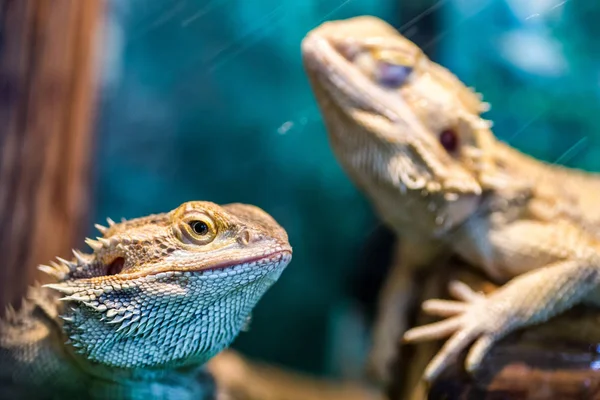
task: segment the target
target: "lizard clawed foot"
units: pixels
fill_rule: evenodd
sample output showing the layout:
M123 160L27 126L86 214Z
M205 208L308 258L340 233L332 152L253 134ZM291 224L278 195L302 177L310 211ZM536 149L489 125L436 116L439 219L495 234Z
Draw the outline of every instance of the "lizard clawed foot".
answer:
M498 328L504 325L487 297L474 291L462 282L454 281L449 284L450 294L461 301L453 301L433 299L423 303L422 307L425 312L432 315L448 317L444 320L408 330L404 335L403 339L407 342L419 342L451 337L429 364L424 373L425 381L431 382L450 364L454 361L460 352L475 340L474 344L468 354L465 365L467 371L472 372L479 366L486 353L498 338Z

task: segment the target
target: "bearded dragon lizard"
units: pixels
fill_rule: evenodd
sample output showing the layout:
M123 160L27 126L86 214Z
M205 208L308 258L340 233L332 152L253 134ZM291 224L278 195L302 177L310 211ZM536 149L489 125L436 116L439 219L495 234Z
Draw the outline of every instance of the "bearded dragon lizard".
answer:
M520 152L495 138L490 123L480 117L489 107L474 90L466 87L450 71L430 60L422 50L388 24L374 17L364 16L340 21L326 22L307 34L302 43L302 52L306 71L324 120L332 148L341 165L370 201L378 214L400 237L402 266L392 272L382 294L372 361L385 381L388 361L394 357L397 338L403 334L407 342L427 341L451 336L425 369L424 380L431 381L465 349L469 348L465 368L474 371L494 343L514 330L541 323L580 303L598 305L600 276L600 176L542 162ZM450 251L482 270L502 287L486 296L459 282L450 283L450 291L459 301L429 300L422 305L427 313L448 318L443 321L408 330L402 313L406 311L408 292L416 290L408 278L411 270L431 264L441 253Z
M86 239L94 253L86 254L75 251L73 260L61 259L39 268L56 278L57 282L32 288L20 311L10 310L0 325L0 398L67 398L135 399L150 398L173 399L201 399L208 392L199 378L204 363L229 345L244 326L251 311L261 297L278 278L291 259L292 252L286 232L271 216L255 206L240 204L219 205L209 202L194 201L183 204L170 212L129 220L116 224L109 219L109 227L97 226L103 235L96 240Z

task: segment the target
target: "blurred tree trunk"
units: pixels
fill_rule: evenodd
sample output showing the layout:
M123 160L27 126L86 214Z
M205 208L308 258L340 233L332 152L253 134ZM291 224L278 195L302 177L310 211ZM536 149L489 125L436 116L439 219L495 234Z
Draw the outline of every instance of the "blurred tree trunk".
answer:
M36 268L39 263L46 263L56 256L68 257L72 246L76 244L86 221L89 204L91 144L98 63L97 56L104 9L104 0L0 0L0 314L10 302L17 306L28 285L35 279L42 279Z

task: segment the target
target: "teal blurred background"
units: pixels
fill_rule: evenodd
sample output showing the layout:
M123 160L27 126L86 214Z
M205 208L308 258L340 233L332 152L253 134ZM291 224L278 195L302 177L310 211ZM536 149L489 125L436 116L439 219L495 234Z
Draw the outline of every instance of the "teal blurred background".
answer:
M293 262L255 310L250 332L242 333L233 346L252 357L322 375L354 377L359 373L369 339L368 325L379 278L384 274L391 236L380 225L364 199L341 170L329 148L324 129L300 62L300 41L308 31L324 21L368 14L384 18L423 48L435 60L448 67L470 86L475 86L493 106L487 116L495 122L494 133L520 149L541 159L596 171L600 170L599 122L600 98L600 5L596 1L502 0L383 1L369 0L217 0L112 0L104 41L102 98L97 128L95 222L166 211L189 199L254 203L272 214L288 231L295 252Z

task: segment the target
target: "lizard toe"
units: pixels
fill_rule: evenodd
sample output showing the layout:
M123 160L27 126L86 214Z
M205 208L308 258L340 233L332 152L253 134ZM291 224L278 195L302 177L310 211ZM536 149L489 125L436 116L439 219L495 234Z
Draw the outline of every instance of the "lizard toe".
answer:
M432 299L424 302L422 306L423 311L430 315L445 317L453 316L458 314L462 314L468 310L468 304L461 302L444 300Z
M462 320L458 317L454 317L445 320L410 329L404 333L403 340L406 342L418 342L439 339L449 336L461 328Z
M465 368L467 372L472 373L482 364L483 360L495 342L495 338L491 335L487 334L481 337L474 343L469 352L465 361Z
M430 382L437 378L441 372L446 369L449 365L455 361L457 357L471 342L476 335L476 331L469 329L462 329L451 337L431 361L428 365L424 373L424 380Z

